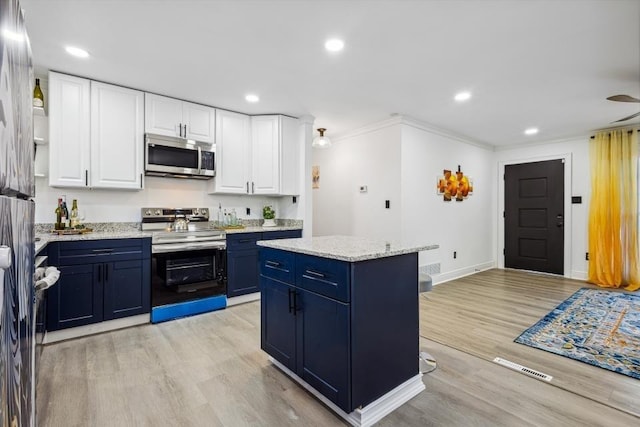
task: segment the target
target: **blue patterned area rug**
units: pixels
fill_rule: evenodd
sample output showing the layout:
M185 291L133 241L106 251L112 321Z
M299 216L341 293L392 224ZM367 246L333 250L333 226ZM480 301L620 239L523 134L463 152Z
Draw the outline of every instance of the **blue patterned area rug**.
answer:
M593 289L583 287L513 341L557 354L635 378L640 379L640 295Z

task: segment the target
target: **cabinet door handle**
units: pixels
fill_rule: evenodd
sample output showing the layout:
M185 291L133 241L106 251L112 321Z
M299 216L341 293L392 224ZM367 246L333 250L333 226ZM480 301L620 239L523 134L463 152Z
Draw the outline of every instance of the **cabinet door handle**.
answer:
M143 186L143 175L141 172L140 177L140 187L142 190Z
M248 195L249 193L249 183L247 180L246 185L246 191Z
M252 241L254 239L239 239L238 242L241 243L247 243Z
M251 183L252 189L252 194L255 193L255 183L253 182Z
M291 313L292 313L293 306L292 299L292 289L288 289L288 312Z
M307 274L320 278L325 278L326 276L325 274L312 270L307 269L305 272L305 274Z
M106 248L108 249L93 249L92 252L99 253L108 253L113 252L114 249L110 248Z
M98 267L98 281L101 281L102 279L102 264L99 264Z
M105 282L108 282L108 276L109 266L107 265L105 265Z
M266 265L272 267L279 268L281 265L281 263L269 260L265 262Z
M184 128L184 136L186 139L187 135L187 126L185 123Z
M296 312L298 311L297 300L298 292L297 292L294 290L292 290L293 300L293 305L292 309L293 311L293 315L296 316Z
M88 186L88 170L85 170L85 186Z

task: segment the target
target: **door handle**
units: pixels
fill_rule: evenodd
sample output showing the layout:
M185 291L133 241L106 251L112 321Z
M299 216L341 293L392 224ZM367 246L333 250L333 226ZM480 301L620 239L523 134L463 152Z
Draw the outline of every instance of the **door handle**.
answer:
M249 194L249 183L247 180L246 185L246 193Z
M268 266L277 268L281 266L281 263L269 260L264 263Z
M252 182L252 194L255 193L255 184L256 183Z
M185 123L184 128L184 136L186 139L187 135L187 126Z
M85 170L85 186L88 186L88 170Z
M98 281L101 281L102 279L102 264L99 264L98 267Z
M296 312L298 311L297 303L297 299L298 293L294 290L292 290L293 300L293 315L296 316Z
M288 289L288 312L291 313L293 308L292 297L292 289Z

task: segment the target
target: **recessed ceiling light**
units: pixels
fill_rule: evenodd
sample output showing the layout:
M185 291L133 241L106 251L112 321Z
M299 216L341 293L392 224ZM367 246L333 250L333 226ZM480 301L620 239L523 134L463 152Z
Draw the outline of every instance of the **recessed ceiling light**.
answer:
M245 97L246 102L255 103L259 102L260 99L259 96L258 96L254 94L247 94Z
M24 35L7 29L3 29L2 32L3 37L6 39L14 41L23 42L24 40Z
M344 47L344 41L343 41L339 39L330 39L325 42L325 47L328 51L332 52L336 52L341 51Z
M80 48L71 46L67 46L65 49L68 54L81 58L85 58L89 57L89 53L85 50Z
M524 131L524 133L527 135L534 135L538 133L539 131L539 129L537 128L529 128Z
M465 101L470 99L471 97L471 93L467 91L463 92L461 92L455 95L454 99L459 102Z

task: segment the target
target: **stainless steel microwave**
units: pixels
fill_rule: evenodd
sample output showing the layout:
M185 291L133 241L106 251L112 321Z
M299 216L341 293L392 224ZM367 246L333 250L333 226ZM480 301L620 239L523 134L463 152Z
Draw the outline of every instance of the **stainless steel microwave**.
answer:
M215 176L215 145L213 144L179 138L152 134L145 134L145 175L158 176L205 179L209 179Z

